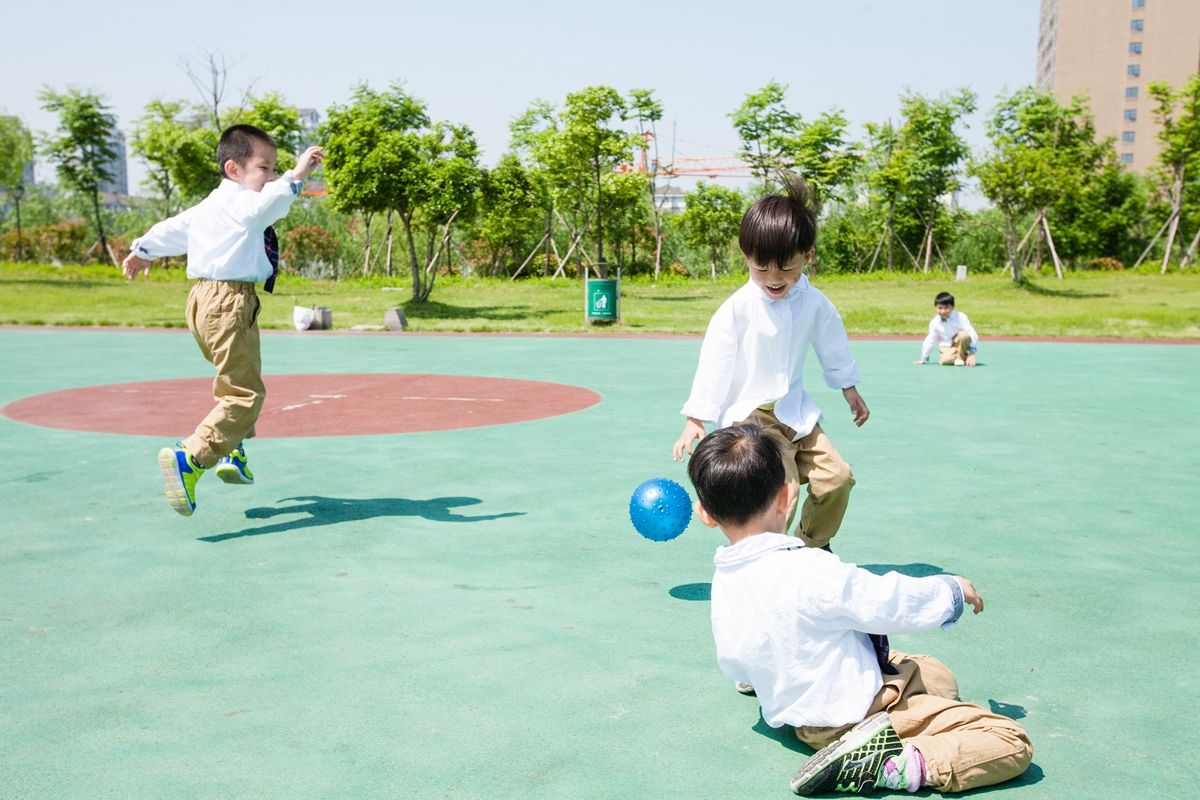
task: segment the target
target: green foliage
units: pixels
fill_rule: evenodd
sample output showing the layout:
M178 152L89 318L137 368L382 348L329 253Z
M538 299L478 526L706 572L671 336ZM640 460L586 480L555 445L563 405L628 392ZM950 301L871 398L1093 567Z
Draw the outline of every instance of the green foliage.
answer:
M988 132L994 151L971 167L985 194L1006 216L1009 257L1013 265L1014 282L1021 281L1021 266L1016 257L1020 236L1015 221L1021 215L1045 215L1052 225L1064 216L1062 209L1077 208L1086 200L1085 189L1103 171L1112 151L1110 142L1097 143L1094 127L1083 99L1078 97L1063 106L1051 95L1027 87L1000 101L988 123ZM1036 235L1039 243L1042 234L1039 228Z
M25 194L24 175L24 167L33 159L34 151L32 135L16 116L0 116L0 187L13 207L15 222L15 248L13 257L22 261L24 257L21 217L21 202Z
M185 118L186 105L178 101L155 100L146 105L144 115L136 120L130 147L148 166L148 174L144 184L163 200L162 217L170 217L179 207L196 202L215 188L220 179L215 160L217 138L213 131L195 124L194 118ZM179 201L172 205L173 197Z
M515 154L504 154L494 169L484 173L481 184L480 211L472 233L486 244L489 262L487 270L489 274L496 274L502 263L507 262L515 269L546 228L549 205L549 194L540 174L526 168Z
M117 123L101 95L70 87L64 94L57 93L49 88L43 89L39 96L44 109L57 115L59 120L59 131L45 138L42 151L56 166L60 181L70 189L90 198L101 249L108 249L108 244L99 202L99 185L112 178L109 166L117 155L111 140Z
M710 274L713 279L717 278L718 265L725 256L737 232L746 209L746 199L739 192L714 184L707 184L701 181L686 196L686 207L680 222L686 241L691 245L706 250L710 263Z

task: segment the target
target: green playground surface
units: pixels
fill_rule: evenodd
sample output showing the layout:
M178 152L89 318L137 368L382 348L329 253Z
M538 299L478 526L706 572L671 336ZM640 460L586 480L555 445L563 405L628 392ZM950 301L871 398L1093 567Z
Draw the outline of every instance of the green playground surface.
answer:
M636 534L625 515L630 491L659 474L686 483L685 468L669 459L700 338L391 336L264 335L267 373L433 373L553 381L590 388L604 399L577 413L500 426L383 436L258 439L248 448L258 484L240 488L205 478L194 518L175 516L163 498L154 455L164 439L41 428L0 416L0 799L72 798L786 798L789 778L812 751L761 721L754 700L738 695L716 667L708 620L711 557L721 535L696 523L672 543L652 543ZM914 341L854 341L872 419L855 430L840 395L826 388L811 363L807 382L826 414L825 426L859 480L834 552L869 568L966 575L979 587L988 609L949 630L893 638L894 649L937 655L956 672L964 698L1023 720L1035 742L1034 765L1021 780L981 792L1005 798L1194 798L1200 737L1189 705L1196 681L1199 616L1200 345L984 342L978 369L916 367ZM43 392L88 385L209 376L187 332L0 329L0 405Z

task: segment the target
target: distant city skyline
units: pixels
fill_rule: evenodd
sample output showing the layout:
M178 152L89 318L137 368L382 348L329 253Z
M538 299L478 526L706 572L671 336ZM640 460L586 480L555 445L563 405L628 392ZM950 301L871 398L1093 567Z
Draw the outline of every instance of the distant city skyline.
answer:
M364 81L380 89L395 79L428 104L431 117L470 125L489 165L509 147L508 124L538 98L560 105L567 93L593 84L652 89L665 108L659 146L669 155L672 138L676 155L713 157L733 155L740 144L727 116L749 94L773 79L788 85L787 104L808 119L833 107L845 111L854 138L863 138L863 123L899 118L899 97L906 89L931 96L968 86L979 95L979 107L964 134L977 151L985 146L984 120L998 95L1034 83L1040 0L932 0L918 4L766 0L733 12L727 3L670 1L651 4L614 0L600 6L533 0L496 4L468 0L444 7L345 0L334 7L306 0L269 8L219 0L199 6L168 1L114 0L102 15L77 0L57 4L18 3L5 12L6 26L17 32L0 52L0 113L16 114L36 133L52 130L56 120L37 103L41 88L75 86L104 94L126 135L152 98L200 100L181 64L201 64L209 51L222 54L230 65L226 102L235 105L245 89L280 92L290 104L325 113L330 104L348 101L354 86ZM137 194L147 171L131 154L128 169L129 189ZM39 164L38 180L53 179L47 164ZM89 20L87 25L61 25L65 18Z

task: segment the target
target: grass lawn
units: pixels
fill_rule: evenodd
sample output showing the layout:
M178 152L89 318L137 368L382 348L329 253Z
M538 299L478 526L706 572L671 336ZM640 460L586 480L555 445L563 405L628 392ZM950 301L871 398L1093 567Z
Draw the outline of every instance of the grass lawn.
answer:
M1165 275L1121 272L1076 273L1061 281L1047 275L1017 287L1004 275L976 273L960 284L945 274L877 273L867 276L818 276L814 282L835 302L851 334L922 336L932 312L932 298L939 290L950 289L983 336L1062 336L1140 338L1200 338L1200 271ZM583 289L579 280L440 278L428 303L410 303L407 283L400 279L353 279L337 282L282 276L275 296L264 296L261 324L267 328L290 328L293 304L331 307L335 329L382 325L385 310L394 306L404 306L412 331L579 332L600 329L583 321ZM57 266L0 263L0 324L162 327L182 327L184 303L190 283L180 268L160 269L130 285L115 268L103 266ZM645 333L701 333L716 306L745 280L745 273L715 281L672 278L655 283L643 277L622 283L623 322L608 330Z

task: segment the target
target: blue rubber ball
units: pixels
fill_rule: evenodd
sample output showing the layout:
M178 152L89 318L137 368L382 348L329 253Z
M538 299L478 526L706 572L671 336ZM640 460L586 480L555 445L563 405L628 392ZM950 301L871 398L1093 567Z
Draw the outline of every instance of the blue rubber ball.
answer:
M630 518L635 528L642 536L653 541L668 541L682 534L690 522L692 511L691 499L685 489L678 482L665 478L654 478L644 482L635 489L630 500L629 509Z

